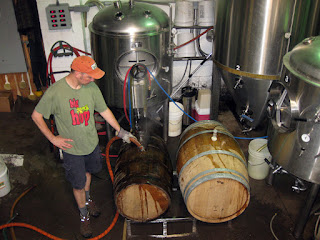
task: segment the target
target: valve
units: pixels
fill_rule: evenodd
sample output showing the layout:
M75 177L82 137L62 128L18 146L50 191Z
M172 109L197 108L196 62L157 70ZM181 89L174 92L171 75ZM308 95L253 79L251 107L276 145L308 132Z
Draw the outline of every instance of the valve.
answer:
M235 77L236 82L234 87L232 88L237 89L241 89L242 88L244 83L242 79L242 76L237 76L239 77Z
M305 191L307 189L305 185L301 179L297 178L296 177L294 185L292 186L292 190L295 192L300 193L301 191Z

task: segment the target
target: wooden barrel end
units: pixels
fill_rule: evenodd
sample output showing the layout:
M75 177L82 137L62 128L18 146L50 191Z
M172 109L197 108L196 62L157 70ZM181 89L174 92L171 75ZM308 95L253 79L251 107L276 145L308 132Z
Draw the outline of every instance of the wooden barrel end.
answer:
M170 197L166 191L159 187L155 185L145 184L133 184L128 186L116 195L115 198L116 205L120 214L125 217L132 220L139 222L143 222L151 220L156 218L165 212L168 208L171 202Z
M214 223L218 223L228 221L240 215L247 207L249 203L250 199L250 194L247 188L239 182L232 179L227 179L221 178L219 179L214 179L203 183L192 190L189 195L186 203L189 213L197 219L204 222Z

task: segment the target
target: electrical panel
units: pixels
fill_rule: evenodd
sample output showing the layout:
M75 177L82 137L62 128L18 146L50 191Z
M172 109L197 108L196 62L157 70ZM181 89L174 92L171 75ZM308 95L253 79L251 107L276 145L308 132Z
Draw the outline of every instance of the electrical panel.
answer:
M72 26L71 21L71 17L69 8L69 4L65 3L61 4L51 4L46 7L46 11L47 19L49 27L49 30L53 30L70 29Z

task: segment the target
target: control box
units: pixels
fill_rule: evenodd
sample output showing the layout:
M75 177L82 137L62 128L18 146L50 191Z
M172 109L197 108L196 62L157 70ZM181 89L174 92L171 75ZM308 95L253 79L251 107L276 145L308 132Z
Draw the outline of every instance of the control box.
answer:
M53 30L70 29L72 26L71 21L71 17L70 13L69 4L65 3L61 4L51 4L46 7L46 12L49 29L49 30Z

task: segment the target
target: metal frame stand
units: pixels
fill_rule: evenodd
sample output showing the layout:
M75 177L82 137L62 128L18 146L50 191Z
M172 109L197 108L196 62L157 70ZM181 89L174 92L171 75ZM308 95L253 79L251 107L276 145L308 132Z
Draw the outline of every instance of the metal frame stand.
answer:
M216 65L213 60L212 77L211 96L211 104L210 109L211 107L210 114L210 119L218 121L219 107L220 96L221 82L221 75Z
M168 133L169 117L169 100L168 98L164 101L163 108L163 119L164 117L163 124L163 138L166 144L168 141Z
M181 237L193 236L197 234L196 221L196 219L192 218L162 218L147 222L147 224L149 224L162 223L163 231L162 229L162 234L158 234L146 235L149 237L164 239L165 238L177 238ZM172 223L174 222L178 223L185 222L192 222L192 227L191 232L185 233L168 234L168 223ZM133 235L132 232L132 225L137 224L142 224L139 222L135 222L131 220L126 219L126 238L124 239L128 239L136 237L140 237L143 235Z

